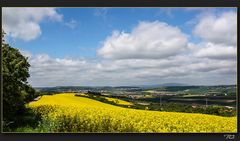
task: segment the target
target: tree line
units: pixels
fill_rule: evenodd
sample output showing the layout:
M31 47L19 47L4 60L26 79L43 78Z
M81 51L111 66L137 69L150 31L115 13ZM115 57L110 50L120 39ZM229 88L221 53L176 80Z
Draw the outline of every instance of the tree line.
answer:
M1 47L2 55L2 66L3 91L2 89L3 95L3 100L2 98L3 106L3 117L2 121L3 125L3 129L9 129L7 128L13 125L17 122L19 116L25 112L26 110L25 104L33 100L36 96L36 92L32 86L28 84L27 79L30 77L29 70L30 65L28 61L28 58L22 55L18 49L12 47L7 43L6 43L4 38L5 34L3 30L2 31L2 49Z

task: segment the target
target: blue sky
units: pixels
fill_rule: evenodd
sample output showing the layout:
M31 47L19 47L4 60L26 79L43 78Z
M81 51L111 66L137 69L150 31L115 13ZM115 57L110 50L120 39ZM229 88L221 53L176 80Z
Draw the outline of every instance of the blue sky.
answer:
M128 53L128 48L124 49L125 44L115 45L120 42L130 42L129 47L133 46L137 51L142 49L137 43L128 41L134 39L137 35L133 35L133 30L138 29L142 34L141 22L145 23L146 27L156 26L156 28L160 30L155 32L162 32L160 35L168 34L168 29L183 37L185 49L192 49L181 54L200 54L194 50L201 50L192 48L204 48L208 53L210 47L204 47L209 44L215 47L218 46L222 49L233 50L229 46L235 48L234 44L226 43L220 43L221 37L209 37L206 35L228 32L228 29L222 31L226 23L221 23L222 27L217 32L212 26L213 33L201 32L200 27L204 27L204 23L209 22L220 21L217 23L212 23L218 25L225 18L231 18L232 14L236 14L237 8L210 8L206 9L202 8L50 8L46 9L40 8L34 8L26 10L19 8L7 8L3 10L3 27L7 34L7 42L12 46L21 50L21 51L31 55L30 59L34 60L41 55L45 55L45 57L53 62L59 59L70 61L82 60L86 61L88 65L102 65L106 68L111 68L115 65L120 66L116 62L123 61L120 59L126 59L123 64L127 64L126 60L131 59L144 61L148 59L153 59L150 61L158 61L155 59L161 59L161 61L168 61L172 59L174 55L179 57L179 54L172 54L164 58L159 57L151 58L147 58L145 54L140 53L136 54L130 52L129 54L138 58L125 58L121 56L116 59L112 56L118 56L117 52L124 50ZM85 83L78 81L70 85L111 85L110 83L100 82L91 80L91 83ZM42 86L43 84L37 83L38 79L36 71L33 63L32 76L33 76L32 83L37 86ZM174 82L170 78L160 82L154 78L143 84L149 84L168 82ZM203 54L207 61L213 62L215 58L210 55ZM64 83L58 83L56 79L48 84L51 85L69 85ZM198 78L189 78L181 79L188 82L182 83L191 83ZM108 38L113 37L113 31L119 31L118 37L107 40ZM124 85L124 80L119 80L119 82L114 82L114 85ZM231 79L228 83L235 83L235 76L231 75ZM139 84L139 77L135 80L128 84ZM167 29L162 31L158 27L166 27L163 23L167 24ZM220 80L220 74L216 73L216 80ZM97 74L106 78L105 74L99 72ZM124 34L121 33L125 33L130 38L125 40ZM148 71L141 68L142 70L139 75ZM113 47L108 47L108 43L115 44ZM227 54L219 54L232 57L231 51L229 51L231 55ZM218 84L218 82L213 80L210 84ZM207 79L203 79L199 82L204 83ZM156 74L159 78L159 80L163 80L161 76ZM146 46L150 45L154 40L146 44ZM114 50L112 55L106 54ZM220 61L229 61L229 59L223 59ZM118 76L112 76L115 81ZM166 73L172 69L167 68ZM105 62L112 62L106 65ZM88 68L89 71L94 68ZM175 28L180 31L175 31ZM23 16L22 20L19 19ZM203 62L197 62L200 64ZM144 77L144 81L147 81ZM180 79L176 81L182 81ZM34 10L35 14L32 13Z
M199 14L199 11L189 11L182 9L171 10L171 15L167 14L167 10L171 9L156 8L106 8L102 9L96 8L60 8L56 10L61 14L64 15L63 19L67 22L73 20L77 22L77 26L72 29L67 26L66 27L64 23L48 22L43 21L41 24L40 22L42 34L39 38L27 42L19 39L13 40L9 40L12 46L16 47L23 50L28 50L35 54L42 53L46 53L54 57L59 57L61 58L65 56L84 57L96 57L96 50L104 39L111 34L113 30L117 30L129 32L131 31L133 27L137 25L139 21L153 21L158 20L163 21L172 25L177 26L182 29L186 33L191 34L188 26L185 22L189 21Z

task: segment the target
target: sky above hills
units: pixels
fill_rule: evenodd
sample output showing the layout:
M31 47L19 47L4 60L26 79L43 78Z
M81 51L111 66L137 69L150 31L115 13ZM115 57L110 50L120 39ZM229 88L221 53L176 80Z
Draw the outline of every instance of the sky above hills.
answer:
M2 13L2 23L4 31L7 33L6 41L13 47L19 49L28 59L31 65L29 83L36 87L43 86L56 86L73 85L96 86L139 85L143 85L167 83L182 83L192 85L205 85L236 84L237 48L237 8L3 8Z

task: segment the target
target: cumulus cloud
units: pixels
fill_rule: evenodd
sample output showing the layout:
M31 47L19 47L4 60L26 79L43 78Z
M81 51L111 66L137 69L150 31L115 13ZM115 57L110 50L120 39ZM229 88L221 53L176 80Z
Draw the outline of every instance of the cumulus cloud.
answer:
M65 85L69 82L70 85L71 84L77 80L81 79L81 76L84 76L85 70L86 72L86 67L90 64L86 64L86 61L81 59L77 59L63 58L64 59L58 58L53 58L46 54L39 54L34 56L33 56L29 59L30 65L31 63L30 72L31 76L29 81L34 85L37 86L53 86L60 85L64 83ZM73 81L71 82L70 83L69 81ZM83 74L81 75L80 75L78 74ZM78 76L77 78L75 77Z
M184 50L187 46L187 36L183 33L181 31L178 27L174 27L167 24L167 23L156 21L154 22L140 22L137 27L134 28L131 33L125 33L124 31L120 32L118 31L114 31L113 34L106 39L103 45L103 47L98 50L98 55L104 58L111 59L145 59L162 58L175 55L179 53Z
M190 55L186 56L176 56L164 59L139 59L109 60L98 60L66 58L53 58L46 54L39 54L31 57L29 61L31 65L30 72L31 76L29 80L30 83L35 86L48 86L71 85L128 85L147 84L151 84L171 82L177 82L195 84L199 84L200 81L212 78L212 80L204 83L206 84L219 84L218 79L223 77L234 78L236 75L236 61L228 60L218 60L197 58ZM222 84L230 84L235 83L235 79L231 79Z
M9 36L15 39L21 39L25 41L29 41L35 39L41 35L41 32L40 23L44 21L44 20L57 21L61 21L63 16L57 12L55 8L3 8L3 28L7 34Z
M215 34L221 33L224 37L234 39L237 33L232 33L232 26L229 27L229 30L224 29L225 24L220 24L216 21L228 21L230 12L226 12L219 15L211 15L210 17L214 19L213 24L206 27L211 35L204 36L204 31L199 32L197 31L200 26L202 29L207 17L201 17L193 30L195 35L201 38L200 43L191 43L187 38L189 35L184 34L179 28L160 21L146 22L140 22L131 32L127 33L123 31L114 31L108 38L107 36L102 45L97 51L100 58L93 59L61 58L53 58L46 54L31 55L31 53L22 51L26 56L30 56L29 61L31 65L30 72L31 76L29 80L33 86L48 86L71 85L99 85L103 86L110 85L138 85L149 84L172 83L174 82L195 85L236 84L236 67L237 69L236 52L237 47L234 40L230 41ZM222 29L218 29L218 25L224 25Z
M201 38L205 41L214 43L219 44L224 44L229 45L236 46L237 40L237 13L235 12L224 12L220 14L212 14L214 13L209 14L205 14L200 17L199 20L198 24L195 27L193 31L193 33Z
M196 56L199 57L204 57L214 59L234 59L236 60L237 51L236 47L223 45L223 44L206 43L205 43L203 47L199 48L195 53Z
M217 13L207 13L201 15L196 21L198 22L195 26L193 30L193 34L199 37L203 40L200 43L196 44L192 44L190 45L193 51L194 56L200 58L205 58L223 60L229 59L236 60L237 52L237 16L236 12L235 12L229 11L231 12L224 12L216 14Z

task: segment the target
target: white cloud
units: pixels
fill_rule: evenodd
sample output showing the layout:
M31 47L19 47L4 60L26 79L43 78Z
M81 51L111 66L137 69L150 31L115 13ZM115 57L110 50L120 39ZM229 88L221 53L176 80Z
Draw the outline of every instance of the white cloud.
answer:
M178 82L190 84L196 84L210 78L213 78L203 84L219 84L218 79L226 76L229 80L222 84L230 84L235 83L236 79L229 79L230 78L235 78L236 74L236 61L228 60L216 60L205 58L197 58L193 56L177 56L161 59L134 59L112 60L97 60L66 58L53 58L46 54L41 54L30 57L30 62L31 66L30 71L31 76L29 80L32 85L37 86L48 86L71 85L126 85L149 84L156 84L170 82Z
M76 83L76 79L78 82L81 77L87 76L83 74L85 74L86 68L90 69L90 63L87 64L85 60L79 59L71 59L63 58L65 59L57 58L53 58L46 54L39 54L32 57L31 57L29 61L31 65L30 69L30 73L31 77L30 76L29 80L32 85L39 86L49 86L64 85ZM73 82L68 82L71 81Z
M230 38L233 39L237 36L233 31L233 26L229 25L229 30L225 29L225 24L218 24L229 18L229 11L218 15L210 15L215 20L207 27L203 26L209 16L200 18L194 29L196 35L202 38L199 43L193 43L189 42L186 35L178 28L162 22L157 21L153 22L141 22L129 33L116 31L104 40L102 47L97 50L99 56L98 60L67 58L53 58L47 54L31 55L31 53L24 52L25 56L30 56L30 62L31 66L30 71L31 76L29 80L32 85L37 86L81 85L133 85L150 84L171 83L175 82L195 85L202 84L206 85L221 84L236 84L236 71L237 67L236 54L236 44L234 40L229 41ZM199 27L208 29L203 31L197 31ZM228 40L218 35L220 33L225 36Z
M227 69L229 68L233 70L236 70L236 61L228 60L219 60L205 59L199 58L201 59L194 59L198 61L194 62L188 63L190 64L186 66L186 69L190 70L195 73L196 72L200 72L209 73L209 77L211 74L211 72L222 69Z
M217 13L207 13L201 14L201 16L196 20L197 22L193 30L194 35L199 36L202 40L200 43L196 44L192 44L190 45L192 50L195 57L203 58L227 60L229 59L236 60L237 52L237 16L236 12L229 11L231 12L224 12L216 14Z
M236 60L237 52L237 51L236 47L231 46L227 46L223 44L206 43L205 43L203 47L199 48L195 53L196 56L199 57L204 57L214 59L232 59Z
M31 56L33 56L31 52L23 50L19 50L21 54L29 59L33 57Z
M187 38L185 34L183 34L179 28L171 26L163 22L156 21L154 22L140 22L138 26L133 29L131 33L120 32L115 30L112 35L105 40L103 47L98 50L98 54L104 58L113 59L144 59L163 58L175 55L179 53L184 50L187 46Z
M79 23L75 20L70 20L70 21L65 23L65 25L72 29L76 28L78 24Z
M193 33L197 36L201 37L204 41L210 42L218 44L224 44L229 45L236 46L237 38L237 13L235 12L224 12L220 14L219 15L211 13L206 15L207 14L202 15L199 19L199 23L198 23L193 31Z
M41 35L41 29L39 24L45 20L56 21L61 21L63 16L57 12L55 8L3 8L3 28L7 34L9 36L15 39L21 39L25 41L29 41L35 39Z

